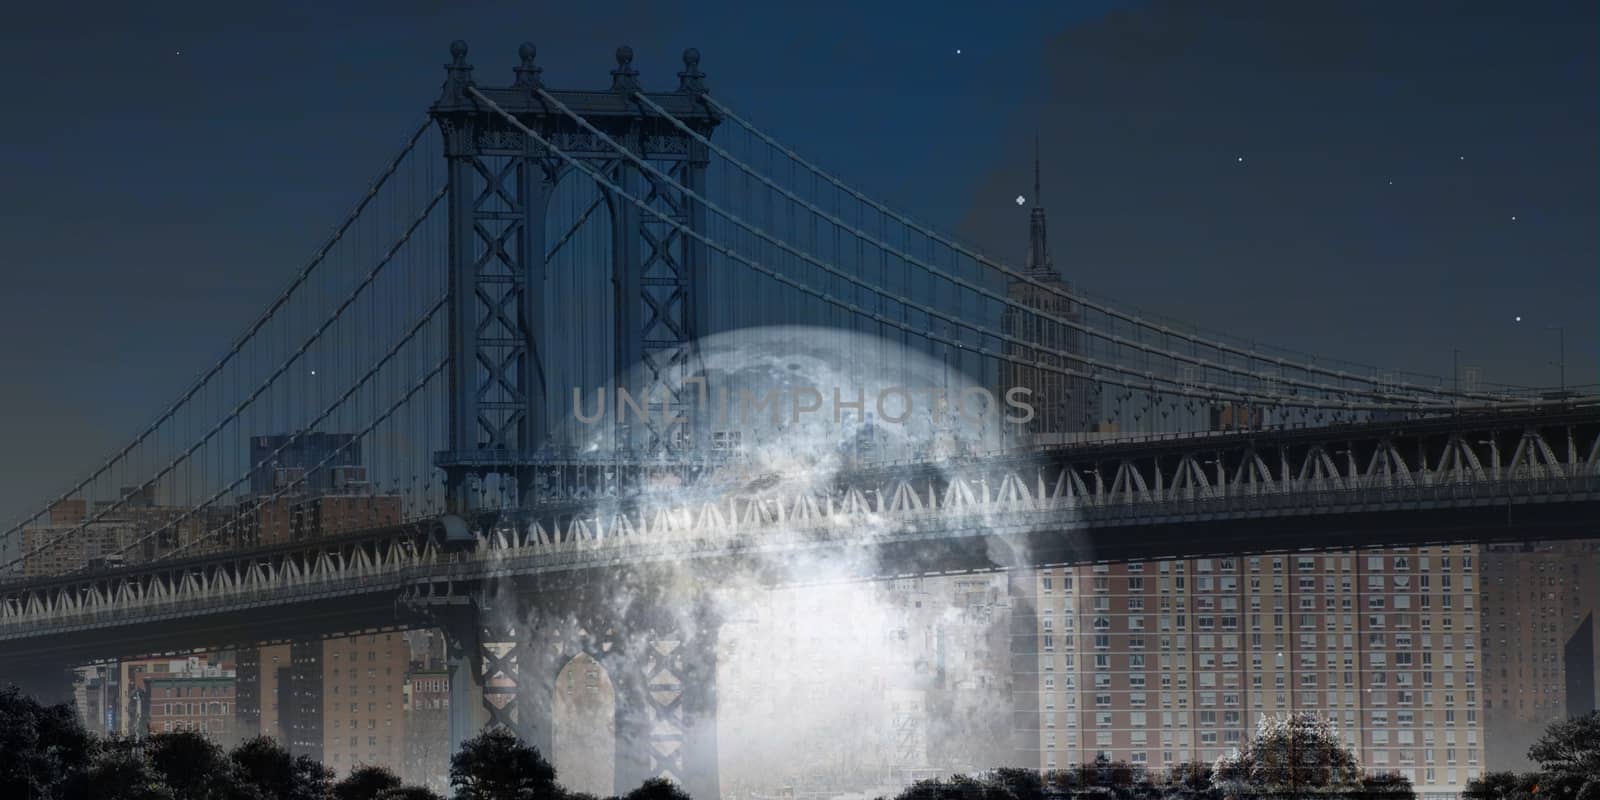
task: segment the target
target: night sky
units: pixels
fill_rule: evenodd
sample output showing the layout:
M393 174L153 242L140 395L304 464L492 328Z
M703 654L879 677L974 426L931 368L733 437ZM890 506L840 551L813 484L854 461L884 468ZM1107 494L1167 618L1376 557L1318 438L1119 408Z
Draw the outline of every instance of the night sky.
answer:
M246 10L219 3L97 4L7 10L0 59L11 89L0 129L0 338L5 391L0 397L0 515L9 519L100 462L210 364L321 243L437 93L450 39L467 39L479 82L509 84L519 42L537 43L546 83L559 88L605 88L616 45L631 44L646 87L672 88L683 47L698 46L714 95L804 154L888 203L1020 262L1026 234L1033 135L1044 140L1044 191L1055 261L1080 288L1156 314L1309 353L1447 376L1453 347L1490 382L1554 385L1558 324L1566 324L1568 384L1597 382L1600 234L1600 5L1587 2L1067 2L955 4L777 3L520 3L273 3Z

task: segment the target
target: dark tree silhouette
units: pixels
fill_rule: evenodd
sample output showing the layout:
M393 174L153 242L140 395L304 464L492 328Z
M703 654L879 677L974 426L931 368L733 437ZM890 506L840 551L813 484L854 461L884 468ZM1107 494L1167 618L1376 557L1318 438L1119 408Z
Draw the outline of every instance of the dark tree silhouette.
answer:
M44 706L11 687L0 690L0 797L33 798L64 796L81 791L85 768L94 748L94 740L80 725L73 710L67 705Z
M691 800L688 794L672 781L659 777L646 780L638 787L624 795L622 800Z
M377 800L388 791L400 788L402 784L401 779L386 767L375 765L363 765L355 769L343 779L332 786L332 800Z
M307 756L293 756L273 739L266 737L257 737L240 744L229 754L240 782L255 789L264 797L273 800L326 800L332 777L332 772Z
M1529 751L1529 757L1540 766L1540 772L1564 787L1570 787L1574 797L1583 800L1600 799L1600 712L1592 712L1587 715L1553 723Z
M1223 794L1213 786L1213 766L1208 762L1183 762L1170 768L1167 778L1168 789L1166 795L1173 800L1221 800Z
M1502 772L1491 772L1469 782L1463 791L1462 796L1466 800L1535 800L1538 796L1534 791L1543 776L1539 773L1533 772L1519 774L1507 771Z
M1539 765L1539 771L1517 774L1506 772L1492 772L1470 782L1462 794L1469 800L1542 800L1547 797L1565 800L1600 800L1600 712L1552 723L1529 750L1529 757Z
M445 800L441 796L429 789L421 786L403 786L391 789L378 796L378 800Z
M463 744L460 750L451 757L450 780L456 791L456 800L535 800L539 798L557 798L564 794L555 781L555 769L536 749L523 743L508 731L497 729L484 732Z
M138 752L130 740L112 739L102 743L90 761L84 783L85 796L94 800L178 800L178 795L162 779L142 753Z
M1415 794L1412 782L1401 773L1390 771L1366 774L1362 779L1359 795L1362 800L1413 800Z
M1008 795L1016 800L1043 800L1045 787L1044 778L1038 770L1013 767L1005 767L991 770L980 777L1004 790Z
M154 771L177 796L186 800L233 800L235 780L232 767L223 750L200 733L191 731L154 734L144 744L145 755Z

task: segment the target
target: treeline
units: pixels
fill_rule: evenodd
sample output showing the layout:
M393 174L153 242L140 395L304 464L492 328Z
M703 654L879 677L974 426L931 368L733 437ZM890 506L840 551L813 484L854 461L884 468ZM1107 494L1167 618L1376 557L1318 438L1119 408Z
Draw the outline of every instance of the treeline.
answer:
M1189 762L1155 774L1123 763L1103 760L1076 769L1044 772L1018 768L997 769L974 776L963 775L921 781L904 790L894 800L1280 800L1304 800L1311 797L1333 800L1413 800L1416 796L1409 781L1397 773L1376 773L1364 776L1361 781L1343 785L1267 786L1253 787L1219 780L1212 764Z
M405 785L390 769L364 765L337 781L333 771L307 756L293 756L273 739L258 736L227 751L195 732L160 733L141 740L97 736L84 729L69 705L44 706L11 688L0 690L0 798L20 800L446 800L428 787ZM593 796L568 791L557 782L555 769L540 753L504 731L492 729L468 741L451 757L450 778L454 800L599 800ZM691 800L684 792L667 780L650 780L617 800Z
M0 690L0 798L35 800L446 800L428 787L406 786L389 769L363 766L338 781L331 770L306 756L293 756L273 739L257 737L226 751L195 732L160 733L139 741L89 734L68 705L44 706L12 689ZM1266 800L1314 798L1361 800L1415 800L1412 784L1398 772L1365 773L1330 723L1312 713L1265 720L1238 751L1211 763L1186 763L1158 775L1105 759L1078 768L1046 772L1017 768L915 782L894 800ZM1469 800L1600 800L1600 713L1553 724L1528 754L1541 768L1526 774L1492 773L1472 782L1462 795ZM550 762L508 732L493 729L468 741L451 757L449 777L454 800L600 800L562 787ZM678 786L656 778L615 800L691 800Z

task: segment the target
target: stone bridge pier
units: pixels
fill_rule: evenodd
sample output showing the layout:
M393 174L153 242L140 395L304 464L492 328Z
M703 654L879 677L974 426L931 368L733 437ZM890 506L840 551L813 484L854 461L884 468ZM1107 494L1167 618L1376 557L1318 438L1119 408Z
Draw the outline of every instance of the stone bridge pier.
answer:
M423 602L428 617L444 630L450 646L452 751L485 726L505 727L558 766L558 779L573 788L622 794L651 777L669 777L696 798L719 798L716 729L716 665L719 616L707 590L671 570L629 569L613 573L607 580L586 583L540 576L494 579ZM594 783L606 771L612 776L609 787Z

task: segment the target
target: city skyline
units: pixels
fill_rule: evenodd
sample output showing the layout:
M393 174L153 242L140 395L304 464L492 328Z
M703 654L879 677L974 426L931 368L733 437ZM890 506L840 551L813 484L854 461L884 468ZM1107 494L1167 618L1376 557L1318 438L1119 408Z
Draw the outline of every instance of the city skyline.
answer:
M166 745L195 732L247 759L285 756L340 776L378 764L406 782L470 796L461 771L502 759L565 800L677 789L698 800L934 799L1000 781L994 800L1117 793L1208 798L1385 791L1416 800L1454 800L1487 782L1550 783L1539 737L1600 731L1600 258L1600 78L1600 9L1541 2L1517 14L1487 2L1288 4L1267 1L1097 0L996 9L563 7L170 7L139 14L25 9L14 44L51 126L9 125L0 142L17 187L0 211L0 245L12 260L0 313L15 390L0 400L0 516L0 682L6 703L68 703L93 736L78 782L116 758L160 765ZM104 91L107 74L141 90Z

